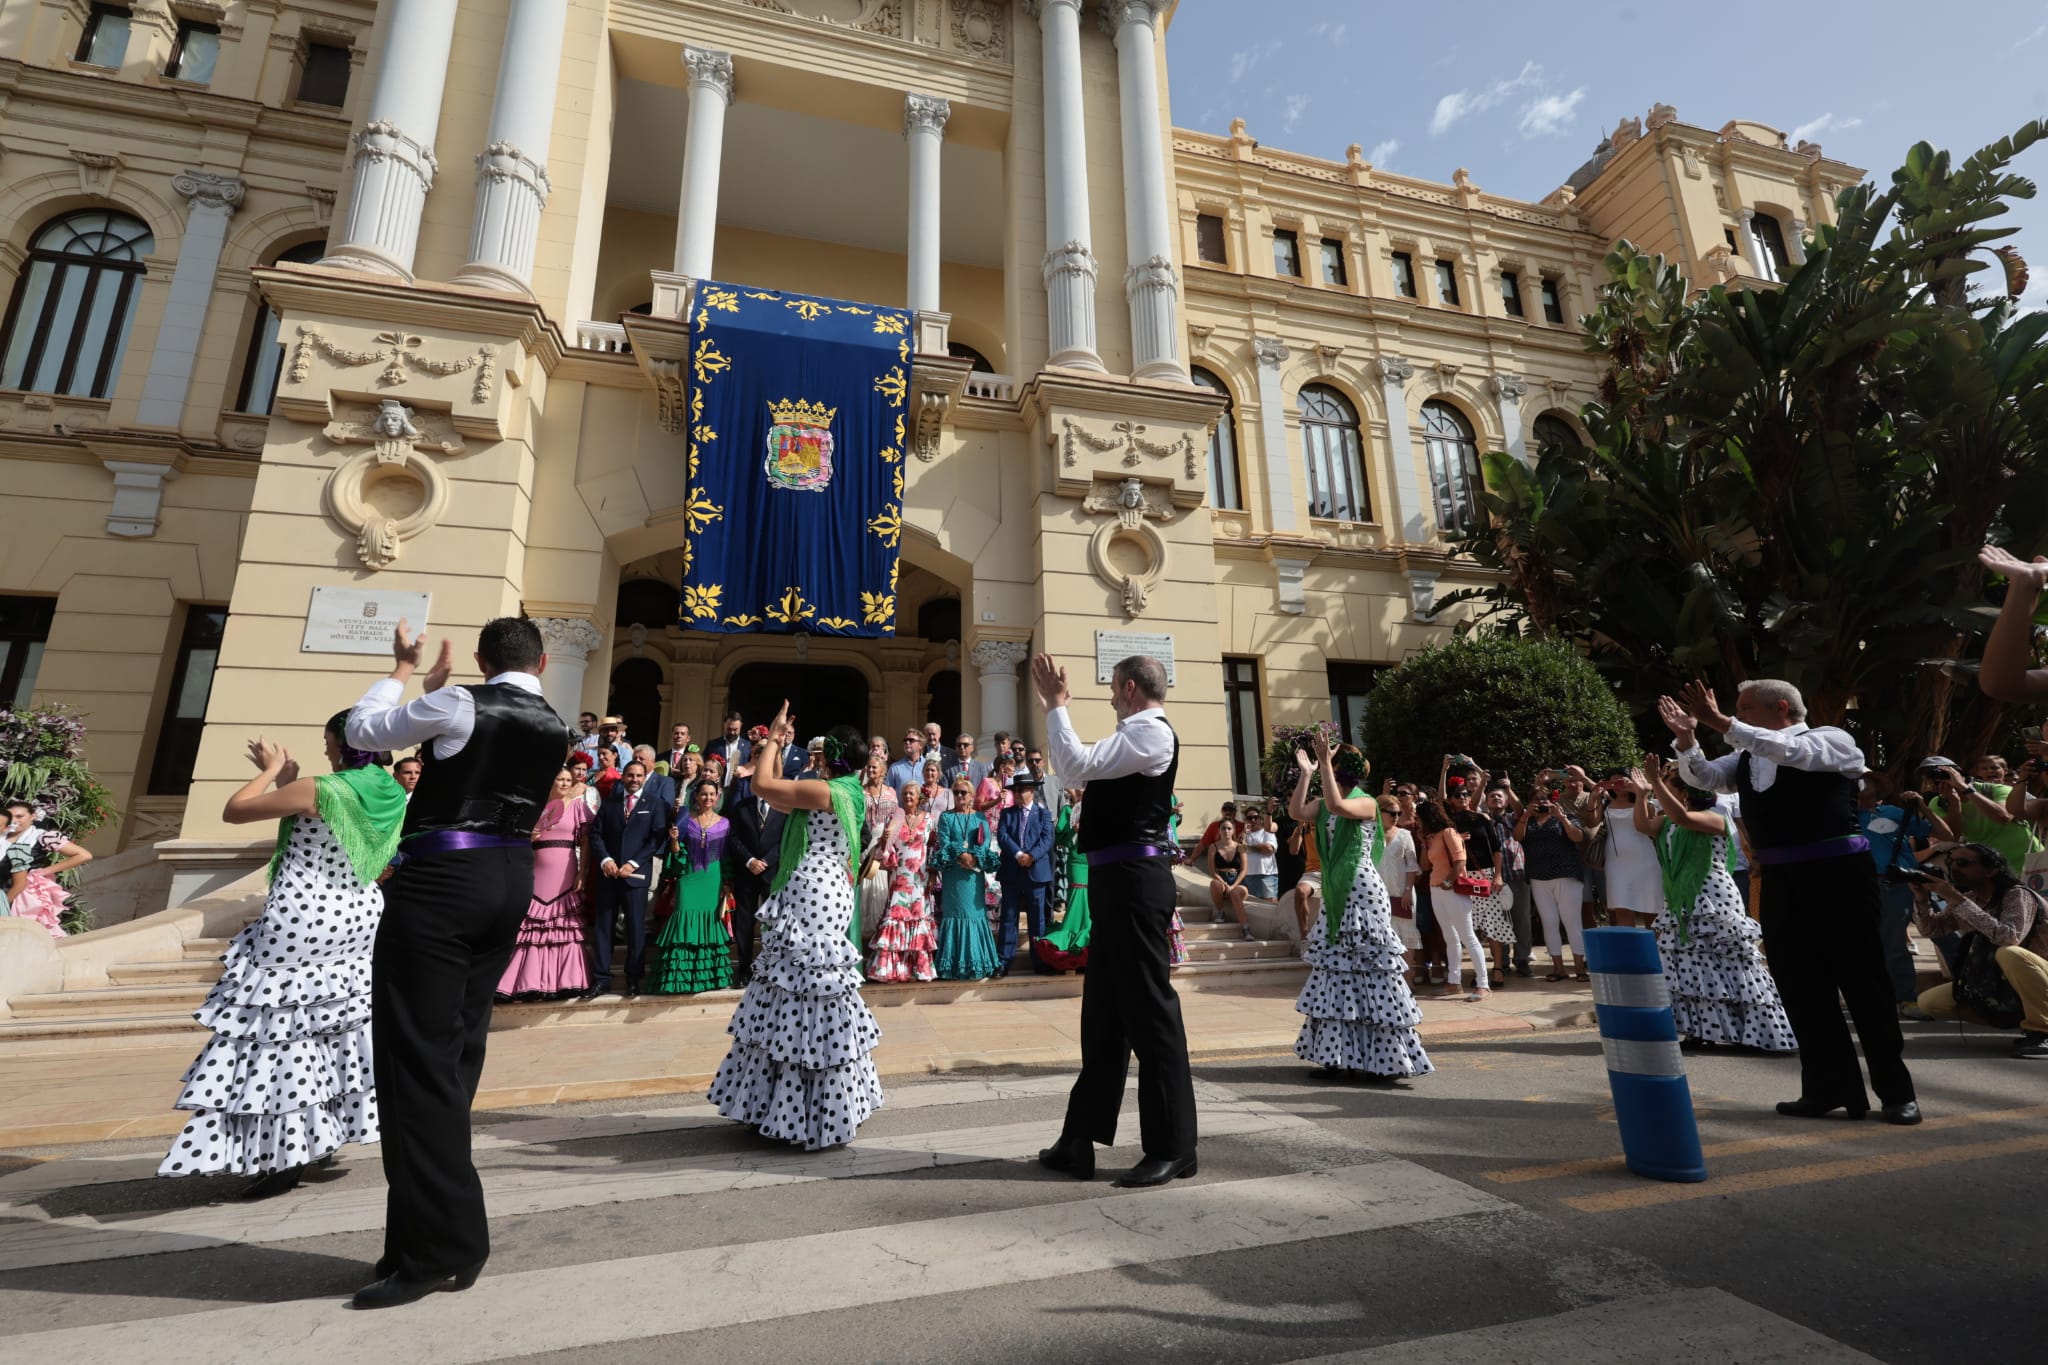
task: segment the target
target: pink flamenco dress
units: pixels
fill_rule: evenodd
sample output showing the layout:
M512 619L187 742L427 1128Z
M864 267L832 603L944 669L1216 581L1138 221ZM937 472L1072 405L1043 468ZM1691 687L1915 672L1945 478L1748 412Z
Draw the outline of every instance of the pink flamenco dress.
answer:
M593 817L583 800L549 801L534 837L534 892L518 933L514 953L496 990L500 996L529 995L555 996L582 991L590 985L585 953L584 899L579 887L579 858L585 843L585 829Z
M885 917L875 936L866 967L867 978L876 982L933 981L937 975L933 957L937 944L936 924L928 889L926 862L933 817L924 810L896 822L883 863L889 875L890 894Z
M68 899L67 893L44 868L56 855L56 850L65 842L63 834L54 831L45 831L33 834L8 849L0 879L0 887L4 887L18 870L28 873L21 893L6 902L6 913L42 924L55 939L65 937L60 918Z

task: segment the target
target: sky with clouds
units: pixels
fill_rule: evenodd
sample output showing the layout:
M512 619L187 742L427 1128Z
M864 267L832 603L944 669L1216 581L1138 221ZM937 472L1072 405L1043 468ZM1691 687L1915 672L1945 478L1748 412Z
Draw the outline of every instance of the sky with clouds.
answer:
M1263 143L1336 160L1356 141L1375 166L1447 183L1461 166L1487 191L1538 200L1557 187L1622 116L1642 117L1654 102L1671 103L1683 121L1715 129L1732 118L1752 119L1822 143L1827 155L1865 168L1883 184L1916 140L1964 155L2048 113L2048 0L1861 0L1853 7L1733 7L1717 19L1701 8L1637 0L1441 1L1426 8L1374 0L1181 0L1167 37L1175 125L1222 134L1237 115ZM2014 209L2016 244L2033 266L2027 302L2048 307L2048 188ZM2048 141L2019 158L2017 172L2048 183ZM1917 52L1948 53L1914 67Z

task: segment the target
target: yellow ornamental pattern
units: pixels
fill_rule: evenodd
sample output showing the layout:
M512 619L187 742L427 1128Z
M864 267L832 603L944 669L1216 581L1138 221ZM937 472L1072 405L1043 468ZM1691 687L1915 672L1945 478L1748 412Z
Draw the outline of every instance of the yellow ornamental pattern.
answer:
M875 533L888 547L893 548L897 546L902 529L900 514L900 507L892 506L885 509L867 523L868 529Z
M900 465L893 470L892 481L893 496L900 501L904 494L904 472Z
M723 517L723 508L713 502L699 489L691 489L690 499L684 510L691 534L700 534L708 527Z
M900 313L883 313L875 315L873 331L877 334L905 334L907 320L905 315Z
M685 586L683 593L683 607L686 614L693 619L717 619L721 607L722 585L705 585L701 586Z
M864 591L861 594L864 624L887 624L893 619L895 612L895 603L893 591L888 595Z
M816 607L804 600L800 588L792 587L787 589L778 602L763 608L767 619L786 625L798 625L816 617Z
M729 289L708 288L702 298L702 304L705 309L735 313L739 312L738 291Z
M814 322L828 310L827 305L813 300L785 300L785 307L795 311L804 322Z
M707 336L699 342L693 360L693 369L697 383L701 385L711 382L712 378L731 369L731 361L717 349L715 342Z
M850 629L856 624L851 618L835 617L820 618L818 624L841 630Z
M723 618L723 624L740 629L748 629L761 623L762 617L752 614L740 614Z
M892 405L900 406L904 401L907 388L904 372L900 366L894 367L886 374L878 377L874 382L874 390L887 398Z

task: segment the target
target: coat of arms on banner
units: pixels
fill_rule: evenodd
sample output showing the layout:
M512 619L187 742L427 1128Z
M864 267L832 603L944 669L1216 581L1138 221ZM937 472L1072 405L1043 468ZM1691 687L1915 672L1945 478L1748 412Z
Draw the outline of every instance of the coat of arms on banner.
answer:
M796 490L818 491L828 487L832 473L833 440L830 427L838 409L806 401L785 399L768 403L771 425L767 435L766 475L771 486Z

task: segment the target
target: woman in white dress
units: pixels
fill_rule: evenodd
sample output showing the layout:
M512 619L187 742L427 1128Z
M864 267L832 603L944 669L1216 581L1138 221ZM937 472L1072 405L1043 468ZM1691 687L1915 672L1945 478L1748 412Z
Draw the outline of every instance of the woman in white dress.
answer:
M1646 820L1662 818L1650 797L1639 793L1628 768L1610 769L1599 786L1606 797L1604 874L1610 923L1617 927L1650 927L1664 908L1662 874L1656 844L1636 818L1640 807Z
M1690 1051L1717 1044L1779 1054L1796 1051L1798 1046L1773 978L1759 951L1760 925L1747 914L1729 867L1729 852L1736 835L1732 818L1716 807L1714 795L1680 786L1674 765L1667 771L1653 754L1645 756L1643 769L1632 775L1639 812L1655 803L1669 816L1646 817L1640 812L1633 823L1650 834L1660 855L1665 910L1653 923L1683 1047Z
M159 1175L180 1176L221 1172L259 1175L243 1197L264 1198L292 1189L308 1164L328 1162L343 1143L378 1141L370 1030L372 949L384 902L377 882L397 849L407 793L383 767L389 756L353 750L341 738L347 711L328 721L324 739L331 774L299 778L297 763L283 747L257 737L247 751L260 772L228 801L222 819L237 824L282 818L264 911L230 942L221 978L194 1017L215 1033L186 1073L176 1108L194 1112L159 1167Z
M859 775L867 760L867 742L850 726L837 727L826 736L823 772L794 780L779 776L782 752L792 735L785 701L756 760L753 793L789 815L777 878L756 916L762 938L753 973L727 1031L735 1041L712 1082L708 1098L725 1116L756 1128L763 1136L816 1150L845 1144L884 1098L871 1056L880 1030L860 995L863 962L852 937L865 802Z
M1297 782L1288 807L1292 818L1312 828L1323 866L1324 910L1311 921L1301 956L1312 968L1295 1007L1306 1017L1294 1047L1294 1054L1329 1071L1383 1082L1434 1071L1416 1029L1422 1017L1408 984L1405 948L1393 924L1390 901L1376 864L1380 829L1375 801L1363 791L1368 766L1362 754L1347 744L1333 752L1319 730L1311 735L1316 757L1297 752ZM1311 772L1320 769L1323 799L1311 803L1308 793Z

